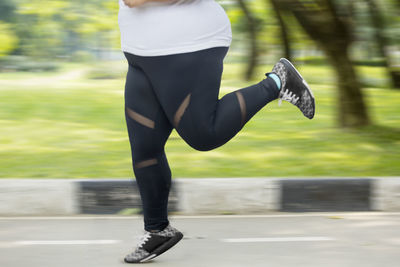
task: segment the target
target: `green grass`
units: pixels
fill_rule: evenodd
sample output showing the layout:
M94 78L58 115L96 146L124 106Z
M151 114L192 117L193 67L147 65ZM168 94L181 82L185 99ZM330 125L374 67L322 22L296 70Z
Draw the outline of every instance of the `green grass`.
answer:
M318 66L301 66L300 70L311 84L317 101L316 117L309 121L293 106L285 102L279 108L275 100L256 115L234 139L218 149L207 152L201 152L191 149L174 131L167 144L166 151L174 177L237 177L336 176L394 176L400 174L400 91L387 89L387 79L383 68L363 67L358 69L365 84L372 86L364 90L374 126L356 130L345 130L335 127L335 98L334 81L331 68ZM133 177L129 143L124 119L123 98L124 79L126 68L123 61L104 64L104 71L112 67L115 79L87 79L91 69L98 75L99 66L67 64L57 73L0 73L0 177L36 178L78 178ZM242 64L225 64L221 94L253 84L240 79ZM259 78L273 66L265 66L257 70ZM79 76L79 69L90 71L85 75ZM378 84L385 88L372 88Z

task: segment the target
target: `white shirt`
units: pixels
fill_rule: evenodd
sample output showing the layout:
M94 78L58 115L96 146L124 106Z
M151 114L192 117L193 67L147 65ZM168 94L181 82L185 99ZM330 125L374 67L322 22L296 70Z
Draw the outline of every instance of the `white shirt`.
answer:
M224 10L218 3L213 0L172 0L169 2L149 2L138 7L130 8L124 4L123 0L119 0L119 9L118 20L121 36L121 50L140 56L155 56L191 52L208 48L220 46L230 46L232 39L231 25L228 17Z

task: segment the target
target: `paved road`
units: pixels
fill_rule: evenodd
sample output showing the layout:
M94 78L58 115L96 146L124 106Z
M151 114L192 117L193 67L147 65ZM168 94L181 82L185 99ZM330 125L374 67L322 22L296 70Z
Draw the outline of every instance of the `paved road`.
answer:
M323 267L395 267L400 266L400 213L388 213L369 212L361 213L280 213L264 216L247 216L171 217L171 223L185 234L185 238L172 249L145 266L204 267L242 266L263 267ZM23 266L35 267L58 266L84 267L91 266L101 267L122 266L132 266L122 263L123 256L133 248L142 230L142 217L103 217L30 217L10 218L0 217L0 266L5 267Z

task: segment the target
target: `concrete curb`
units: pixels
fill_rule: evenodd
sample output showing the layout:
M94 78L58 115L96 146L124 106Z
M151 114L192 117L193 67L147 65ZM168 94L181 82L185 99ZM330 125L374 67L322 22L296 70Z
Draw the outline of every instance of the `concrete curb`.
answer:
M77 192L76 183L71 180L61 179L0 179L0 215L70 215L79 213L77 198L76 199Z
M182 179L178 180L179 191L179 211L183 214L191 215L198 214L260 214L279 209L279 186L276 179L262 178L205 178L203 179Z
M400 177L334 178L295 178L214 178L192 179L174 179L172 185L169 201L169 211L178 214L188 215L211 214L263 214L279 211L302 212L319 211L400 211ZM86 214L124 214L141 213L141 205L139 193L134 179L92 179L88 180L60 179L0 179L0 216L25 215L63 215Z

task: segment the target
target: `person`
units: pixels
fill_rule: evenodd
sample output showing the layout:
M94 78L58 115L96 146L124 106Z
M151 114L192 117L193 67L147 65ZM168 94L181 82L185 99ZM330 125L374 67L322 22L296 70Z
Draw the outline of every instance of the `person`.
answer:
M181 240L184 235L169 224L167 207L171 181L171 174L164 147L173 128L186 143L196 150L207 151L221 146L231 140L257 112L270 102L276 99L287 101L297 106L307 118L312 119L315 112L315 100L310 88L300 74L290 62L284 58L280 59L259 83L229 93L218 99L224 60L232 40L231 24L223 8L213 0L119 0L120 7L118 17L121 36L121 48L128 63L124 95L125 103L125 116L132 155L132 163L143 207L144 225L144 234L134 251L126 256L124 260L128 263L137 263L146 262L162 254Z

